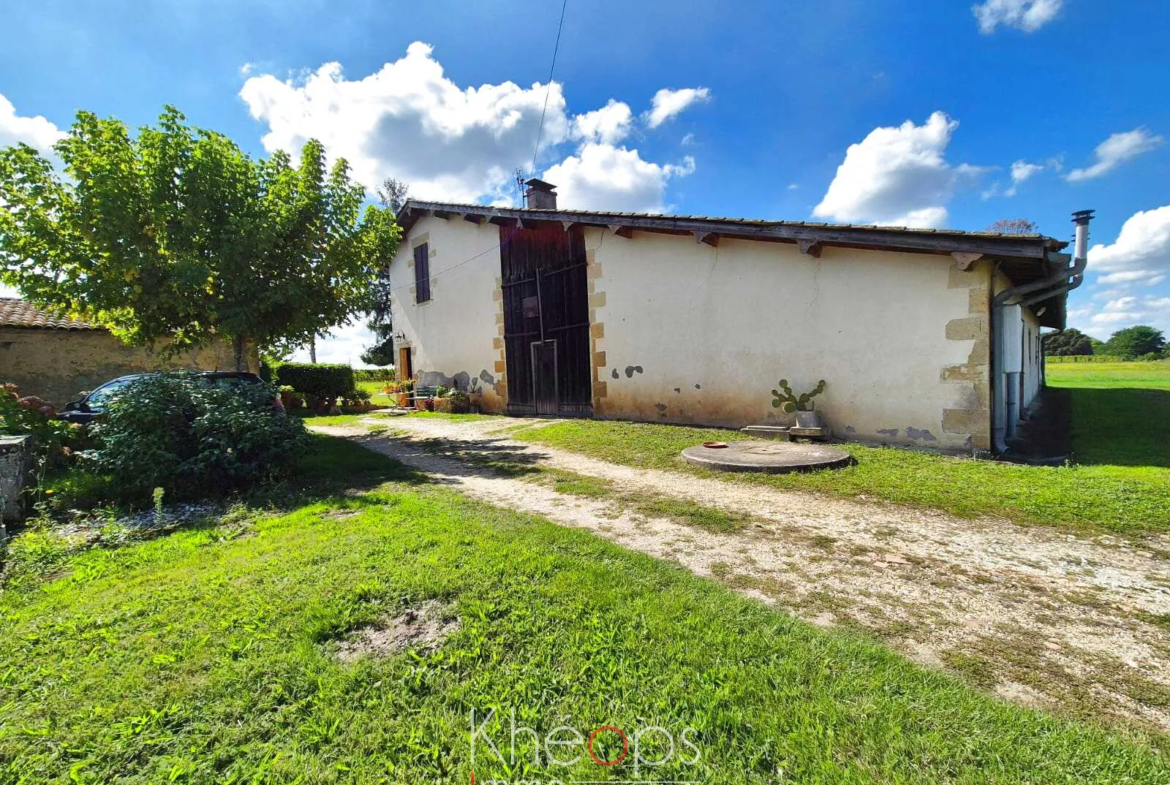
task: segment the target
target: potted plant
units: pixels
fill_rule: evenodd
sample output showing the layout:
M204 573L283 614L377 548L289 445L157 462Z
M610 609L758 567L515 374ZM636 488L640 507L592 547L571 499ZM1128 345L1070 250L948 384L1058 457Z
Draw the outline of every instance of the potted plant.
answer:
M795 415L797 427L802 428L818 428L824 425L820 412L815 411L812 399L824 391L826 383L823 379L819 381L816 387L809 392L799 395L794 394L786 379L781 379L778 384L779 390L771 390L774 397L772 404L773 408L781 408L784 412Z
M466 392L459 390L453 390L450 396L450 412L457 414L465 414L471 412L471 396Z
M287 410L294 408L293 404L295 399L296 393L293 387L288 385L280 385L279 390L282 406Z

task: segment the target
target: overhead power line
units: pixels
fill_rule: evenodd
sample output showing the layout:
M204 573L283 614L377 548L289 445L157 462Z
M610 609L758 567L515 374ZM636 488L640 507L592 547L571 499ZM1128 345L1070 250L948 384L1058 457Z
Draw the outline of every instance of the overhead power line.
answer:
M568 0L564 0L561 13L556 36L544 102L541 115L531 168L531 172L535 177L536 171L536 162L542 135L543 129L556 61Z

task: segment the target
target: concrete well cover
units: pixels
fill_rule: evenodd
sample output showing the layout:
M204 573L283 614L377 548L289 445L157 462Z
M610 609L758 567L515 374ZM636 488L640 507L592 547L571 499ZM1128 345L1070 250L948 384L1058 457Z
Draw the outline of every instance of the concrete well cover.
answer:
M842 467L848 465L851 459L846 451L818 444L748 441L729 442L728 447L715 449L697 445L683 450L682 455L687 462L699 467L723 471L747 472L780 473Z

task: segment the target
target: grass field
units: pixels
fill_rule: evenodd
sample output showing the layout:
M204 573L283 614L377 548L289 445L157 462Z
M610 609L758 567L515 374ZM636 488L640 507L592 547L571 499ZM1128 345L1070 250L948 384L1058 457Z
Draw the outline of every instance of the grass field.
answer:
M786 475L721 475L729 480L855 497L862 496L938 509L964 516L987 514L1002 516L1023 524L1051 525L1087 532L1110 532L1129 535L1170 531L1170 363L1127 363L1121 364L1051 365L1048 370L1050 385L1073 387L1073 448L1078 464L1060 467L1037 467L949 457L892 448L843 445L857 460L857 465L839 471ZM605 421L567 421L516 433L516 438L537 442L621 464L644 468L670 469L702 474L679 458L682 449L704 441L741 439L740 434L723 430Z
M381 392L382 388L386 386L387 382L377 381L358 381L356 384L359 389L366 390L371 393L372 401L379 404L388 405L392 403L390 396L386 395Z
M1072 444L1075 460L1080 463L1170 469L1170 361L1091 364L1053 363L1046 367L1048 385L1072 389Z
M642 778L720 783L1152 783L1170 780L1165 739L1067 721L987 697L941 673L925 670L854 634L804 624L671 565L620 549L590 535L465 499L353 444L318 436L297 482L301 497L269 499L267 506L125 546L50 557L19 537L11 554L18 578L0 597L0 782L148 783L467 783L470 779L470 708L497 709L541 736L564 724L586 734L603 724L634 732L654 724L677 735L687 727L700 759L679 745L666 765L636 772ZM416 606L437 599L461 625L435 652L408 651L346 664L336 657L339 641L383 616ZM517 734L517 766L505 766L478 743L476 780L634 780L633 755L614 768L595 766L578 744L554 750L575 765L550 769L528 734ZM665 737L653 731L640 739L642 759L666 757ZM621 753L617 734L604 732L593 750L607 761ZM510 739L506 722L489 724L488 733L506 758Z

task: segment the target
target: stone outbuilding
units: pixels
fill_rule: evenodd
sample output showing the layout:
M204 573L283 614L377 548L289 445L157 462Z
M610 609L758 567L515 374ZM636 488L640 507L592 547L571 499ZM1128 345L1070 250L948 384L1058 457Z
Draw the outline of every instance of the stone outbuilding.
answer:
M235 370L234 356L231 345L226 341L198 350L184 352L172 357L163 357L157 351L125 345L104 328L76 319L47 312L19 299L0 297L0 383L14 382L19 386L21 394L39 396L59 406L78 397L79 392L88 391L109 380L123 375L158 369ZM248 361L250 370L258 371L258 360L253 351Z
M826 380L825 392L814 401L835 437L965 452L999 448L1043 386L1042 327L1064 328L1066 292L1080 282L1084 260L1061 253L1068 243L1037 234L1006 234L558 209L553 185L532 180L525 209L409 200L398 213L404 236L390 269L398 366L422 385L454 384L480 393L484 410L518 414L576 416L737 427L760 423L782 424L788 415L772 406L772 391L783 377L799 395Z

